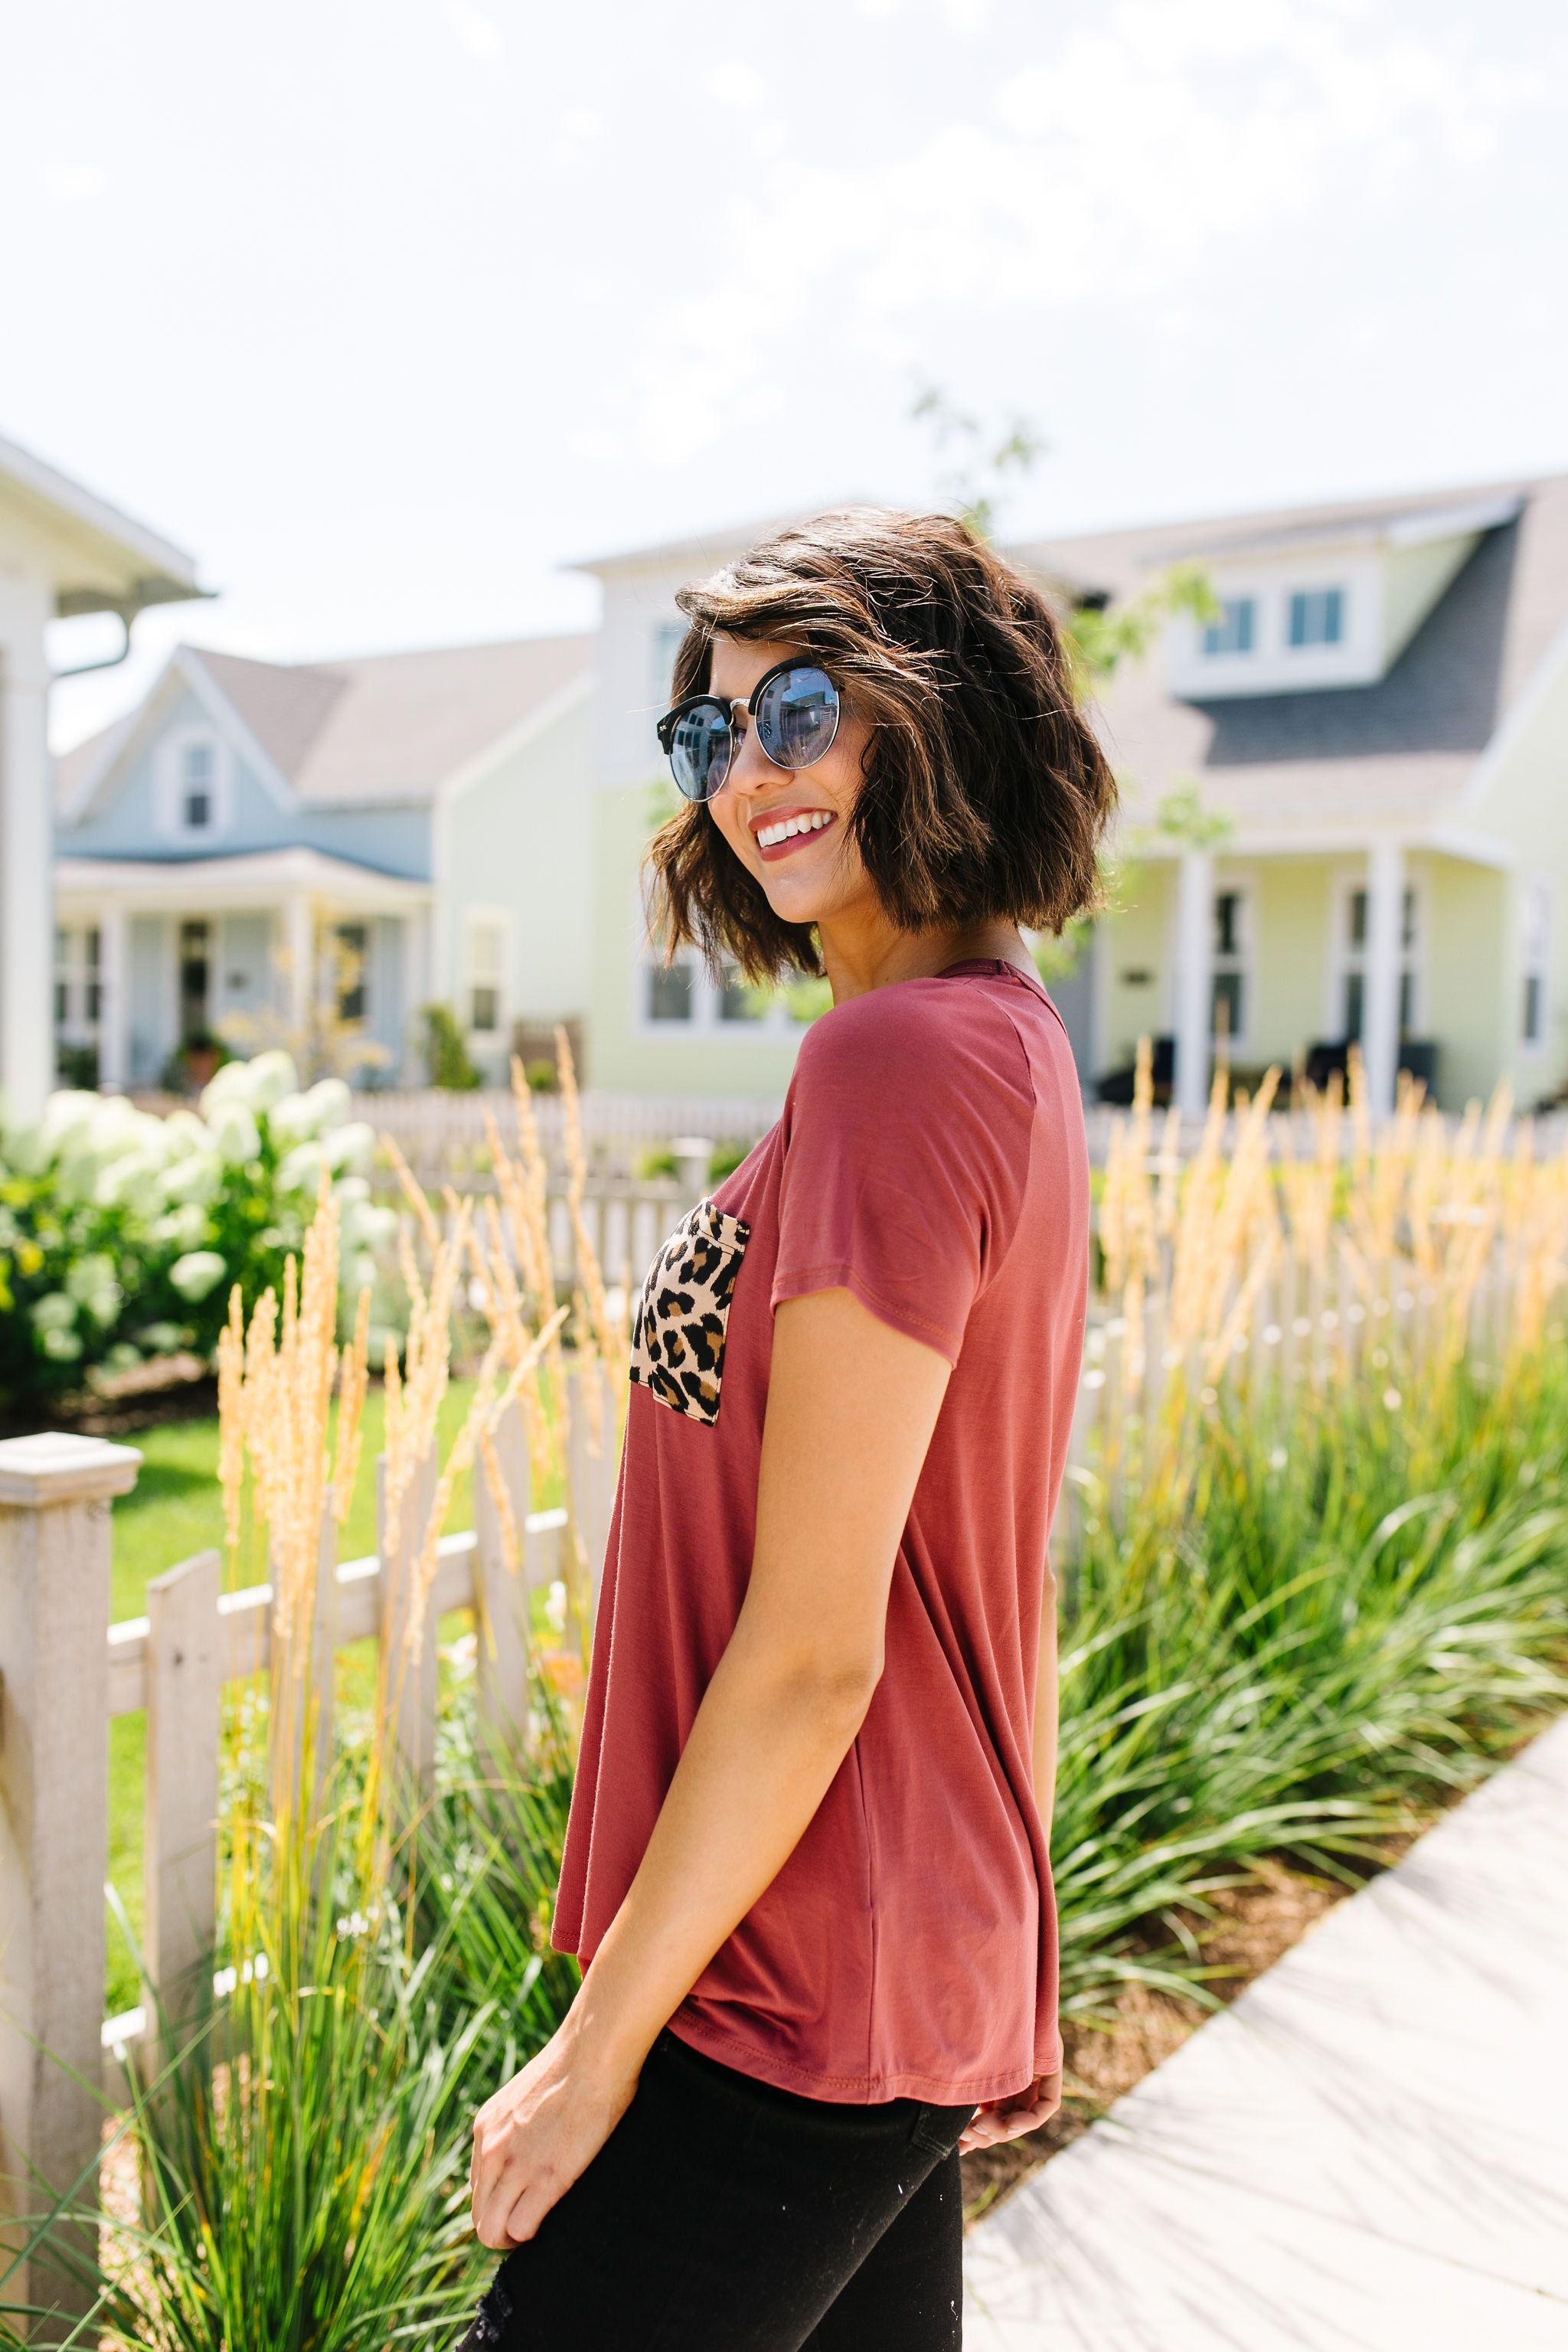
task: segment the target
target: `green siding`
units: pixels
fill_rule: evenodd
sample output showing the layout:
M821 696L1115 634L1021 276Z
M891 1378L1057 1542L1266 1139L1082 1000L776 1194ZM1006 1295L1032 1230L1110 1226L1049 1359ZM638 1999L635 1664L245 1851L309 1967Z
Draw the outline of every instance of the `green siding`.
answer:
M1100 1070L1109 1073L1131 1062L1141 1035L1153 1037L1170 1029L1172 1000L1168 965L1168 943L1173 918L1175 869L1171 862L1149 860L1124 870L1111 912L1105 919L1105 988ZM1137 973L1148 974L1148 981L1138 981Z
M595 796L594 963L592 985L592 1083L598 1087L649 1093L782 1097L792 1071L801 1031L770 1036L721 1031L658 1033L639 1024L641 922L638 879L643 850L658 815L656 792L651 783L600 791Z
M1436 1093L1440 1108L1459 1112L1471 1098L1489 1097L1500 1074L1500 1042L1502 1036L1508 877L1495 870L1438 855L1411 856L1409 877L1421 890L1424 916L1422 1033L1439 1045Z

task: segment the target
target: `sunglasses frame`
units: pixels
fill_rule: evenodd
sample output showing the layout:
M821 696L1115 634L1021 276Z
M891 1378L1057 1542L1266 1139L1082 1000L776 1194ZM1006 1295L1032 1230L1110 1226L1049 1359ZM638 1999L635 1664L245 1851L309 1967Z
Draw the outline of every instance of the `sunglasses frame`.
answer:
M718 791L728 782L738 750L734 726L734 712L742 709L752 719L753 706L774 680L791 672L811 669L820 671L833 687L837 701L832 732L815 760L803 765L815 765L833 747L843 712L842 692L821 660L812 656L789 656L772 667L759 678L747 697L724 698L709 689L683 698L660 718L656 730L662 751L673 761L674 733L682 717L707 704L727 711L731 742L730 761ZM773 759L758 735L759 746L769 761L787 772L800 772L786 762ZM695 805L705 805L718 793L710 793L700 798L682 793Z

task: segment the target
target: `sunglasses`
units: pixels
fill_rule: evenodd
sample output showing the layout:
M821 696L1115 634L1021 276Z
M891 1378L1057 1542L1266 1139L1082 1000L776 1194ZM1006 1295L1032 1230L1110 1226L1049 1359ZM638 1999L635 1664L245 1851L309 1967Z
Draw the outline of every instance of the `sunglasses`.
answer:
M807 658L791 656L765 673L748 696L726 699L708 692L690 696L678 703L658 722L658 740L670 762L675 782L685 798L700 803L712 799L721 788L740 747L734 714L746 710L763 752L773 764L789 771L805 768L823 759L836 739L841 709L838 689L824 670Z

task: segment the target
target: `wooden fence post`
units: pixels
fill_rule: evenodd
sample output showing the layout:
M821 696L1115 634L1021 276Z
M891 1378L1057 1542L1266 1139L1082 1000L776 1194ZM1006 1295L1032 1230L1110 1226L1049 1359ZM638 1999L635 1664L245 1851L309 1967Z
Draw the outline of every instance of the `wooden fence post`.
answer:
M148 1975L167 2024L172 2049L179 2047L180 2029L205 2010L215 1947L222 1677L219 1553L210 1549L151 1581L147 1592L147 1719L144 1835L145 1950Z
M683 1209L693 1205L707 1195L711 1181L712 1143L705 1137L684 1136L673 1139L669 1149L676 1161L677 1180Z
M507 1495L516 1556L510 1562L502 1524L482 1457L475 1463L473 1486L476 1546L473 1578L475 1609L477 1705L481 1744L503 1753L520 1753L527 1743L529 1710L529 1616L531 1596L526 1523L531 1503L531 1471L527 1429L521 1406L515 1399L501 1415L492 1433L494 1457Z
M0 2244L22 2217L46 2210L52 2192L87 2209L95 2205L102 2110L95 2094L102 2065L107 1839L110 1499L133 1486L141 1454L98 1440L52 1433L0 1442ZM91 2308L90 2289L35 2263L6 2290L75 2318ZM61 2236L79 2261L95 2255L95 2227L89 2221ZM46 2320L35 2331L53 2340L55 2326Z
M597 1368L597 1444L582 1370L574 1365L569 1373L570 1406L567 1454L569 1501L589 1570L593 1605L596 1609L618 1478L617 1408L619 1400L616 1386L602 1365Z
M422 1463L405 1497L396 1547L387 1543L385 1455L376 1464L378 1547L381 1559L380 1670L384 1695L388 1740L385 1762L393 1784L388 1793L397 1801L406 1795L416 1802L433 1787L437 1689L437 1625L432 1594L416 1649L410 1642L416 1576L437 1489L436 1462L433 1455Z

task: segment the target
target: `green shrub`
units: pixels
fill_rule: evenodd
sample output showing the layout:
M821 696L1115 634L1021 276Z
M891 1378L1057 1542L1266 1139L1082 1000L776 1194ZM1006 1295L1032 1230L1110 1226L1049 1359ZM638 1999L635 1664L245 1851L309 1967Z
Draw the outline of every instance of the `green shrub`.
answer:
M473 1091L482 1085L481 1075L468 1055L463 1034L450 1007L442 1003L431 1003L421 1010L425 1036L424 1050L428 1083L438 1089L459 1091Z
M345 1279L352 1289L374 1278L374 1249L388 1238L395 1220L369 1201L370 1129L350 1119L347 1087L328 1079L301 1095L288 1055L274 1052L222 1068L202 1096L200 1108L157 1118L120 1098L68 1090L52 1096L37 1126L0 1136L0 1406L78 1388L100 1367L112 1372L184 1349L210 1355L237 1282L247 1310L266 1287L279 1283L286 1254L300 1251L325 1167L344 1212Z

